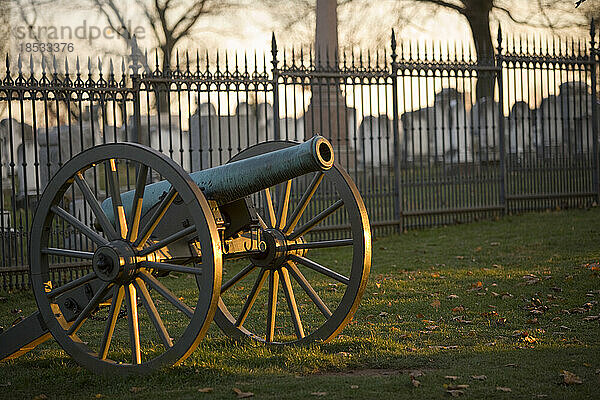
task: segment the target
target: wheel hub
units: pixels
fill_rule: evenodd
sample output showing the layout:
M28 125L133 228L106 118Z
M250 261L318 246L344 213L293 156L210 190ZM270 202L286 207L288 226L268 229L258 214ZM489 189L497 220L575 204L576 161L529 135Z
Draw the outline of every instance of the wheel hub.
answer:
M286 243L286 239L282 232L273 228L263 230L262 235L262 239L266 245L266 250L254 257L250 258L253 264L259 266L274 269L279 268L285 261L287 248Z
M291 241L287 239L282 231L272 228L262 230L262 239L266 245L266 250L254 257L249 258L254 265L271 269L279 269L288 259L289 255L293 254L303 256L306 254L307 250L303 249L293 249L291 245L305 243L305 240L301 237Z
M92 266L94 271L101 280L108 282L116 282L125 283L133 278L134 274L137 269L137 260L134 251L130 245L124 241L120 240L116 240L98 248L94 254L92 261Z

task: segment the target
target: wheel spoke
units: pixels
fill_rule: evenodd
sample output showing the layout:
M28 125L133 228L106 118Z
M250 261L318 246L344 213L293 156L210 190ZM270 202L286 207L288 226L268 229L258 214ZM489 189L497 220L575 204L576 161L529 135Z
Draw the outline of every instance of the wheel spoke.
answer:
M92 259L94 254L94 253L90 252L80 251L68 249L56 248L44 248L40 250L44 254L76 258L87 259Z
M293 240L305 234L310 231L313 227L317 225L340 208L343 204L343 200L340 199L330 206L321 212L299 228L290 235L289 240Z
M305 336L302 324L298 310L293 290L287 269L284 267L281 268L281 273L283 280L283 289L291 316L297 338L301 339Z
M137 239L141 218L141 214L143 202L143 198L148 174L148 167L141 163L138 173L133 201L133 206L128 227L127 240L133 242Z
M138 237L138 238L134 244L135 247L142 247L150 237L156 227L160 222L162 218L174 200L177 194L176 190L172 187L159 204L149 220Z
M264 220L263 219L259 214L256 214L260 225L262 229L267 229L268 227Z
M283 230L286 235L292 232L296 226L309 203L316 191L324 176L323 172L316 173L308 187L301 198L297 206L293 212Z
M144 256L150 254L167 246L174 242L183 238L195 232L196 230L195 225L191 225L193 226L188 227L165 238L140 251L139 256Z
M107 240L87 226L65 210L58 206L55 205L51 207L51 211L65 220L70 224L81 232L90 239L100 246L107 244L109 240Z
M100 226L109 239L114 240L118 238L118 236L112 223L108 219L100 204L89 186L82 173L81 172L75 175L74 179L81 191L86 201L90 206Z
M268 188L264 189L265 199L269 215L269 227L275 227L276 223L276 218L272 199L271 195L270 190L271 189Z
M130 340L132 355L132 364L141 364L141 359L140 338L137 305L137 296L135 287L130 283L125 289L125 293L127 312Z
M121 307L122 301L124 297L125 293L123 286L119 286L119 287L115 289L112 299L110 308L108 314L108 319L105 328L99 352L99 356L103 360L107 358L110 345L114 332L116 324Z
M283 229L286 224L287 216L288 212L292 181L288 180L285 185L284 189L282 189L283 192L282 199L278 199L279 203L278 216L278 228Z
M287 246L288 250L314 249L321 248L329 248L333 247L350 246L354 244L353 239L337 239L339 240L318 241L314 242L300 243L294 243Z
M84 308L80 313L76 319L67 331L67 334L70 335L77 332L86 318L88 317L92 310L96 308L100 303L108 291L108 290L113 283L107 282L100 288Z
M245 303L239 316L235 322L235 326L239 327L243 324L249 313L266 279L268 274L268 270L262 269L259 274L249 295Z
M328 320L332 316L331 312L320 297L316 292L312 286L297 267L292 261L288 261L289 271L294 278L323 314Z
M273 270L269 275L269 293L267 311L266 342L272 342L274 338L275 323L276 317L277 298L278 290L279 279L279 275L277 270Z
M250 264L244 268L235 275L232 278L222 285L221 290L221 294L223 293L234 285L241 280L250 274L256 267L255 265L251 264Z
M115 224L120 238L126 239L127 235L127 223L120 192L120 187L117 175L117 166L114 158L110 158L104 165L108 172L108 184L111 195L111 200L114 212Z
M159 314L144 282L138 278L133 283L138 292L141 294L141 298L148 315L152 322L165 348L168 349L172 347L173 343Z
M47 293L47 297L50 299L54 298L66 292L74 289L81 286L90 281L98 277L95 272L90 272L92 273L87 274L68 283L55 289L51 290Z
M139 263L139 267L150 268L164 271L173 272L178 272L198 275L202 274L202 268L190 267L174 264L165 263L148 261L143 261ZM196 265L201 265L200 263Z
M160 282L154 277L150 274L144 271L142 271L140 276L143 280L160 294L174 306L183 313L190 318L194 315L194 310L184 303L174 294Z
M348 285L350 282L349 278L346 277L321 265L318 263L307 258L295 255L291 255L290 258L294 261L329 277L335 280L344 284Z

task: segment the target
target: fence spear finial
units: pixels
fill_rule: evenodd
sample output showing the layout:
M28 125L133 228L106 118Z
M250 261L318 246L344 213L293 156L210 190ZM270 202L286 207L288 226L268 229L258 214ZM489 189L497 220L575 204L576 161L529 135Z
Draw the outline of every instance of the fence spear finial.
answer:
M396 50L397 44L396 39L395 32L394 28L392 28L391 33L391 48L392 52L391 57L394 62L397 56Z

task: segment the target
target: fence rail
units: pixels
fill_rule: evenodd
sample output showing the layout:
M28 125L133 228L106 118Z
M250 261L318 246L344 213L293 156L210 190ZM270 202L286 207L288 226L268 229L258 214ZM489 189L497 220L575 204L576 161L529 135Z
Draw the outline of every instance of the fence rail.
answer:
M499 30L495 56L477 60L469 48L431 43L397 42L392 32L390 51L343 52L330 58L315 59L312 51L279 50L273 36L271 53L262 55L218 54L210 60L208 54L177 54L175 66L148 66L149 60L133 43L131 56L115 68L114 63L88 60L85 69L78 60L8 58L0 89L0 176L2 184L0 207L0 282L4 290L28 286L27 238L36 203L49 180L65 161L84 149L105 142L136 141L163 151L190 172L222 164L249 145L273 139L303 140L318 132L332 140L338 161L350 172L364 197L376 235L530 210L587 206L599 201L598 124L598 52L593 25L589 43L553 39L542 41L505 39ZM53 279L80 274L90 266L65 262L57 263ZM342 217L329 219L317 232L329 238L348 228ZM68 227L58 226L52 234L57 242L81 240ZM101 178L89 183L102 200L105 188ZM67 198L74 213L79 206L80 198Z

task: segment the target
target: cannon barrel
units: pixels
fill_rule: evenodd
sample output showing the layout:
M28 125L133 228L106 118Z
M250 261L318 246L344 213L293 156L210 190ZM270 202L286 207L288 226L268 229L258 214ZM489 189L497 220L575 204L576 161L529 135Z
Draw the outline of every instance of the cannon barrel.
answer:
M239 199L294 178L308 173L327 170L331 168L334 161L334 155L332 147L328 140L321 136L315 136L304 143L204 170L194 172L189 175L199 187L207 199L215 201L219 204L225 204ZM145 186L141 215L145 215L151 208L160 202L162 195L170 190L170 183L166 181L159 181ZM124 209L127 215L131 215L134 198L134 190L121 194ZM114 214L111 197L102 202L102 208L110 221L114 222Z

